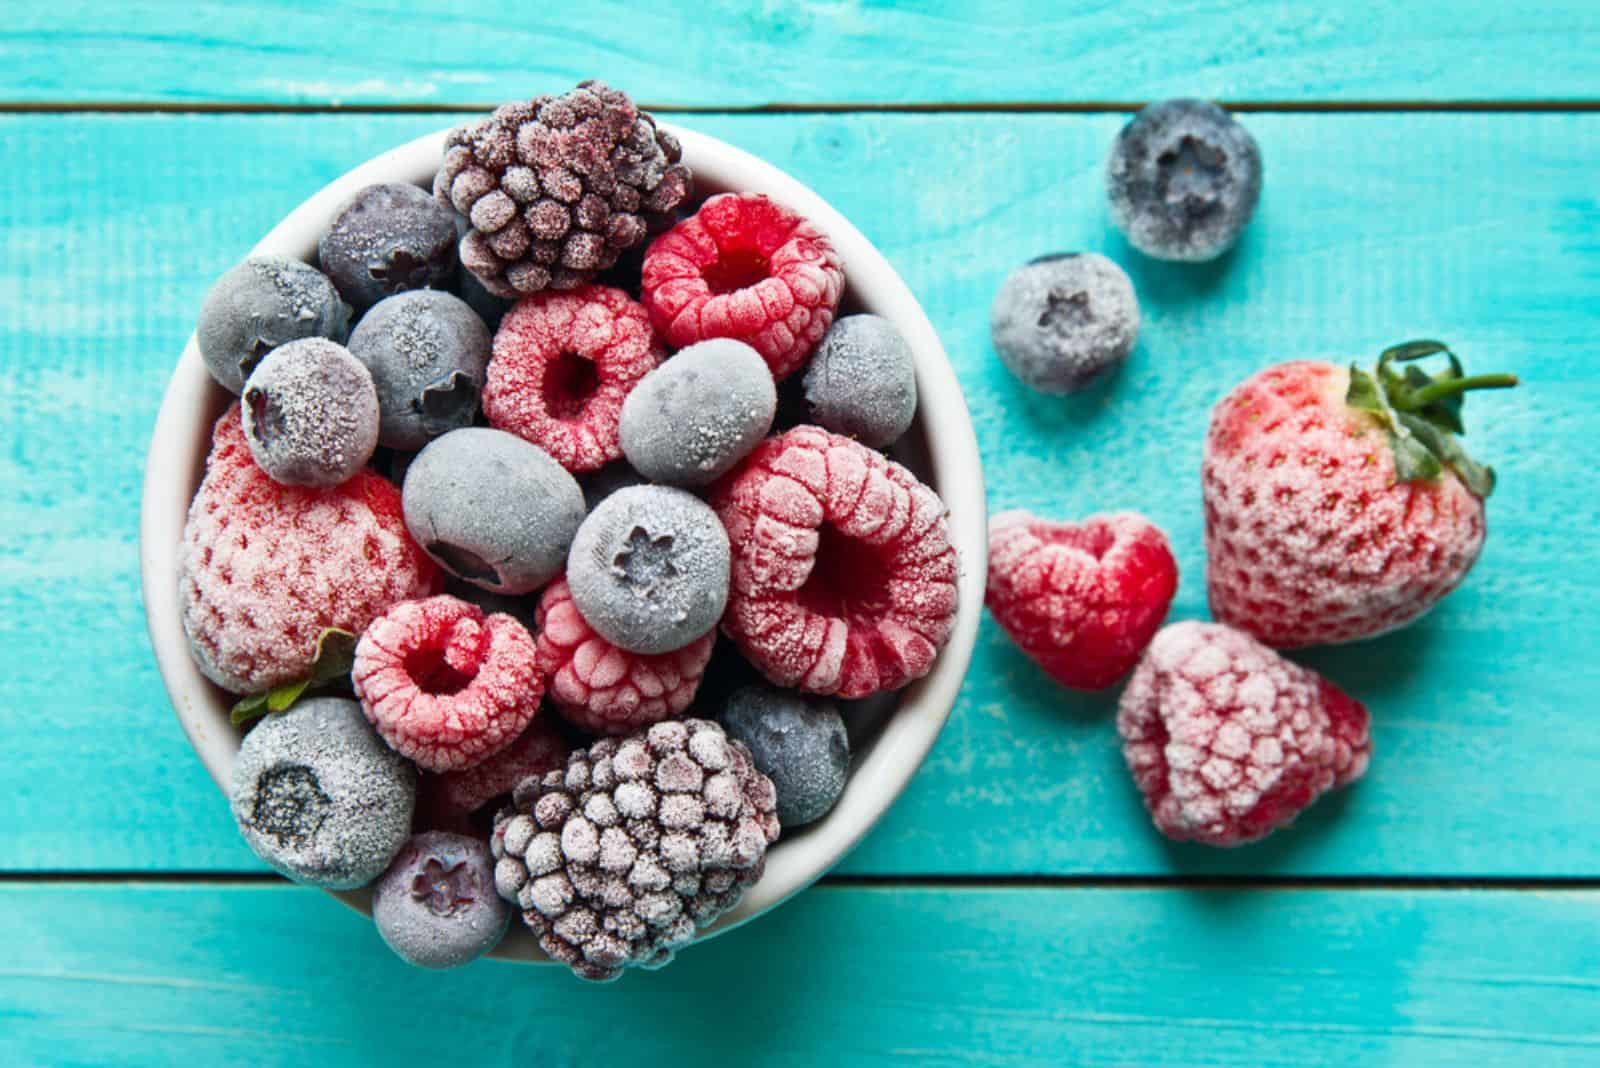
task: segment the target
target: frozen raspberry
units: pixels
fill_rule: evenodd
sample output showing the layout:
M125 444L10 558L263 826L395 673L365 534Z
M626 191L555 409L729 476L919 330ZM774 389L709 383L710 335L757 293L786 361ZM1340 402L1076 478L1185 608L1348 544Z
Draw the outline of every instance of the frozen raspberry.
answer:
M233 404L216 423L204 480L189 509L179 564L183 622L195 660L204 674L223 688L239 694L259 693L308 675L321 631L334 627L357 634L394 602L430 594L439 587L438 570L404 530L399 490L376 473L363 469L337 488L321 490L277 484L254 463L242 430L240 406Z
M1092 691L1108 687L1132 668L1165 617L1177 585L1177 568L1164 534L1141 515L1130 513L1091 517L1080 524L1049 522L1019 511L1000 514L991 521L987 603L991 613L1021 650L1063 686Z
M446 595L396 605L368 627L357 646L351 681L367 715L388 744L427 771L442 772L468 768L512 744L537 712L544 688L533 639L524 626L510 615L485 615L478 607Z
M1188 621L1165 626L1154 638L1120 699L1118 722L1125 759L1158 828L1171 838L1231 847L1256 840L1289 823L1325 791L1361 777L1372 753L1367 709L1315 672L1286 660L1248 635L1223 625Z
M588 286L568 292L547 292L522 300L505 316L495 337L481 406L492 426L512 432L545 450L571 472L593 471L621 457L619 425L622 403L635 384L662 361L664 354L644 309L620 290L601 286Z
M623 734L684 712L693 701L715 642L715 629L680 649L655 656L633 653L614 645L593 630L574 604L567 581L559 578L546 589L540 601L537 646L551 701L564 718L590 733Z
M469 768L424 777L421 790L435 805L436 811L448 817L465 818L477 812L496 799L508 795L522 779L543 774L564 764L569 747L553 717L537 715L523 732L509 745Z
M799 368L830 327L845 284L841 261L827 237L796 213L760 194L728 194L711 197L697 213L651 243L642 268L642 297L658 329L671 347L680 349L709 338L728 337L747 342L759 352L779 381Z
M763 442L740 469L717 486L713 504L727 529L733 549L730 596L722 626L750 661L775 684L820 694L856 698L902 686L928 672L950 632L957 608L957 558L948 536L944 503L908 471L858 442L804 425Z

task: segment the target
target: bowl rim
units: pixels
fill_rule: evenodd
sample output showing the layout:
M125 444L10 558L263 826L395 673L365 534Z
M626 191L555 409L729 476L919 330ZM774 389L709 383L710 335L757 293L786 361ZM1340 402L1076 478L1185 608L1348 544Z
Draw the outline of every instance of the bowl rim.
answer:
M683 155L702 187L765 193L810 220L830 237L846 266L847 287L861 306L892 321L912 346L918 392L917 425L923 427L930 481L947 504L950 537L958 556L958 605L952 633L930 673L906 688L861 761L854 761L843 793L828 816L769 850L764 873L736 907L696 936L696 942L746 923L809 886L843 858L882 817L918 770L950 715L973 654L982 609L987 555L986 499L976 435L957 376L928 317L900 276L871 242L823 198L780 168L711 136L673 124L660 123L683 147ZM225 398L208 375L191 334L165 391L147 453L141 504L139 561L147 628L160 673L176 716L213 781L226 796L239 741L223 696L195 667L182 630L178 575L181 534L207 449L206 432ZM358 188L386 180L428 185L442 158L448 127L404 143L345 172L289 212L248 254L313 259L317 234ZM525 926L517 923L490 957L531 962L548 961ZM370 889L329 893L359 911L370 912Z

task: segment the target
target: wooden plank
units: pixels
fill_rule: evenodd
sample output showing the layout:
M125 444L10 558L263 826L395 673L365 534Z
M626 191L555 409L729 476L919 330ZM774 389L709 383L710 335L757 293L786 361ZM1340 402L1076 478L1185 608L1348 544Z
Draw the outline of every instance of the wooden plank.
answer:
M0 36L0 100L40 102L222 102L360 105L494 103L600 76L658 105L722 108L791 103L1084 103L1204 95L1237 101L1540 100L1600 98L1600 9L1585 0L1549 0L1513 7L1469 0L1422 5L1383 2L1253 4L1245 0L1137 5L961 0L871 5L811 0L752 6L735 0L653 5L614 0L550 6L505 3L313 5L282 0L175 5L139 0L110 7L96 0L69 0L53 4L13 5Z
M923 300L955 360L978 424L993 508L1025 506L1069 516L1114 507L1140 507L1172 533L1184 575L1174 617L1204 615L1197 472L1206 408L1228 383L1273 360L1304 355L1367 356L1396 338L1440 334L1476 365L1522 372L1526 389L1475 401L1474 447L1502 469L1486 554L1464 588L1421 625L1369 645L1307 657L1374 706L1378 754L1369 779L1260 847L1224 853L1168 846L1151 832L1121 767L1109 719L1112 699L1062 695L987 626L965 693L927 767L845 870L860 873L1234 873L1567 876L1600 873L1593 772L1600 759L1592 712L1600 671L1593 654L1600 565L1589 542L1600 518L1587 456L1600 373L1583 355L1600 332L1600 209L1593 182L1600 116L1252 116L1269 174L1260 219L1225 263L1191 270L1140 261L1106 225L1099 159L1119 120L1111 116L699 116L694 124L776 161L818 188L878 241ZM0 676L0 797L0 865L9 870L255 870L171 717L142 636L134 546L141 456L164 380L208 283L299 199L351 164L442 122L431 116L14 116L0 120L0 162L11 177L0 198L0 375L13 402L0 434L0 634L11 664ZM987 344L987 302L1007 269L1034 254L1065 247L1103 249L1130 266L1146 312L1145 334L1127 369L1103 390L1064 402L1029 395L1001 370Z
M1596 1063L1600 897L1592 892L1550 893L1257 891L818 889L740 931L686 951L665 972L629 974L610 987L585 986L556 968L481 962L444 974L412 969L391 956L365 920L313 892L279 886L1 885L0 1056L7 1064L372 1064L530 1061L559 1065L752 1063L781 1067L892 1062L931 1065L1225 1066L1535 1064L1543 1068Z

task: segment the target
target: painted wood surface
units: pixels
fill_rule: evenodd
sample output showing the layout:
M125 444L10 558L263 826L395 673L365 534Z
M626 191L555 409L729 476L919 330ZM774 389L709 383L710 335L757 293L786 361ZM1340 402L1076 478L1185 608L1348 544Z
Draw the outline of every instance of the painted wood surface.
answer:
M979 427L993 508L1026 506L1060 515L1139 507L1172 532L1184 575L1174 617L1204 614L1197 475L1205 410L1227 385L1268 362L1295 356L1367 357L1392 340L1431 334L1453 341L1472 366L1521 372L1526 389L1472 401L1473 445L1502 470L1486 553L1465 587L1422 624L1375 643L1306 657L1373 705L1378 751L1369 779L1262 846L1226 853L1168 847L1149 828L1119 762L1110 721L1111 699L1063 696L987 626L963 698L926 768L844 872L888 874L1182 874L1594 876L1600 869L1594 706L1600 565L1590 544L1600 515L1588 445L1600 384L1592 341L1600 332L1600 205L1594 181L1600 114L1250 115L1268 163L1263 210L1239 251L1211 268L1168 268L1140 259L1108 228L1100 182L1101 156L1121 120L1114 115L694 115L692 124L779 163L818 189L877 241L923 301L954 358ZM13 871L257 870L172 718L145 644L134 553L142 457L159 394L208 284L280 216L327 179L392 144L450 121L446 116L5 116L0 128L0 378L12 403L0 432L0 640L10 664L0 677L0 867ZM1034 254L1067 247L1105 250L1130 268L1146 314L1143 340L1126 370L1100 391L1067 401L1032 396L1006 376L987 345L987 302L1007 269Z
M9 1065L533 1064L573 1068L742 1064L802 1068L830 1064L1165 1066L1458 1065L1592 1066L1600 1058L1599 897L1593 892L1542 893L1106 890L821 888L742 929L686 952L666 972L629 974L608 987L583 987L560 971L483 961L446 974L411 969L389 954L367 922L316 892L272 886L28 885L0 887L0 1061Z
M8 5L0 34L0 100L42 102L238 102L303 105L490 104L587 77L602 76L655 104L713 109L799 103L1084 103L1202 94L1237 101L1366 101L1557 100L1600 99L1600 8L1589 0L1546 0L1510 5L1471 0L1424 4L1366 0L1262 4L1241 0L1137 4L948 0L901 5L843 0L704 0L694 3L638 3L622 0L536 5L506 2L334 5L309 2L189 3L67 1Z

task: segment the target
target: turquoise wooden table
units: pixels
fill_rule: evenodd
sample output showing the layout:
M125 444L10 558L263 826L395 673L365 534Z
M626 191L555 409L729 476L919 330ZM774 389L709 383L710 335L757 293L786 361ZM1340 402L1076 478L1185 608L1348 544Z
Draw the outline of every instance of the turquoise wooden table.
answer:
M88 3L8 4L0 24L0 421L0 960L0 1064L375 1064L441 1061L586 1066L824 1063L1186 1065L1600 1063L1600 555L1594 448L1600 397L1600 9L1592 1L1248 4L877 3L505 4ZM955 361L979 429L993 508L1024 506L1065 516L1136 506L1171 532L1184 574L1173 618L1205 615L1197 466L1207 408L1249 370L1292 356L1370 357L1387 342L1442 336L1475 365L1518 372L1527 388L1480 402L1473 449L1501 469L1486 552L1465 586L1416 627L1361 646L1305 655L1373 708L1377 754L1369 777L1262 845L1225 853L1165 844L1144 817L1113 744L1112 698L1063 695L986 624L964 695L931 759L877 831L815 890L661 971L590 989L557 971L483 962L441 976L407 969L353 913L269 874L247 851L173 719L145 640L134 549L142 460L159 396L208 284L309 191L376 152L502 100L565 87L590 74L784 167L828 197L882 247L924 303ZM1136 102L1175 94L1215 96L1239 108L1267 161L1263 207L1239 250L1217 266L1168 267L1137 257L1108 225L1099 169L1111 138ZM1029 395L1002 371L987 342L987 302L1006 270L1035 253L1101 249L1131 270L1147 323L1131 363L1109 388L1067 401Z

